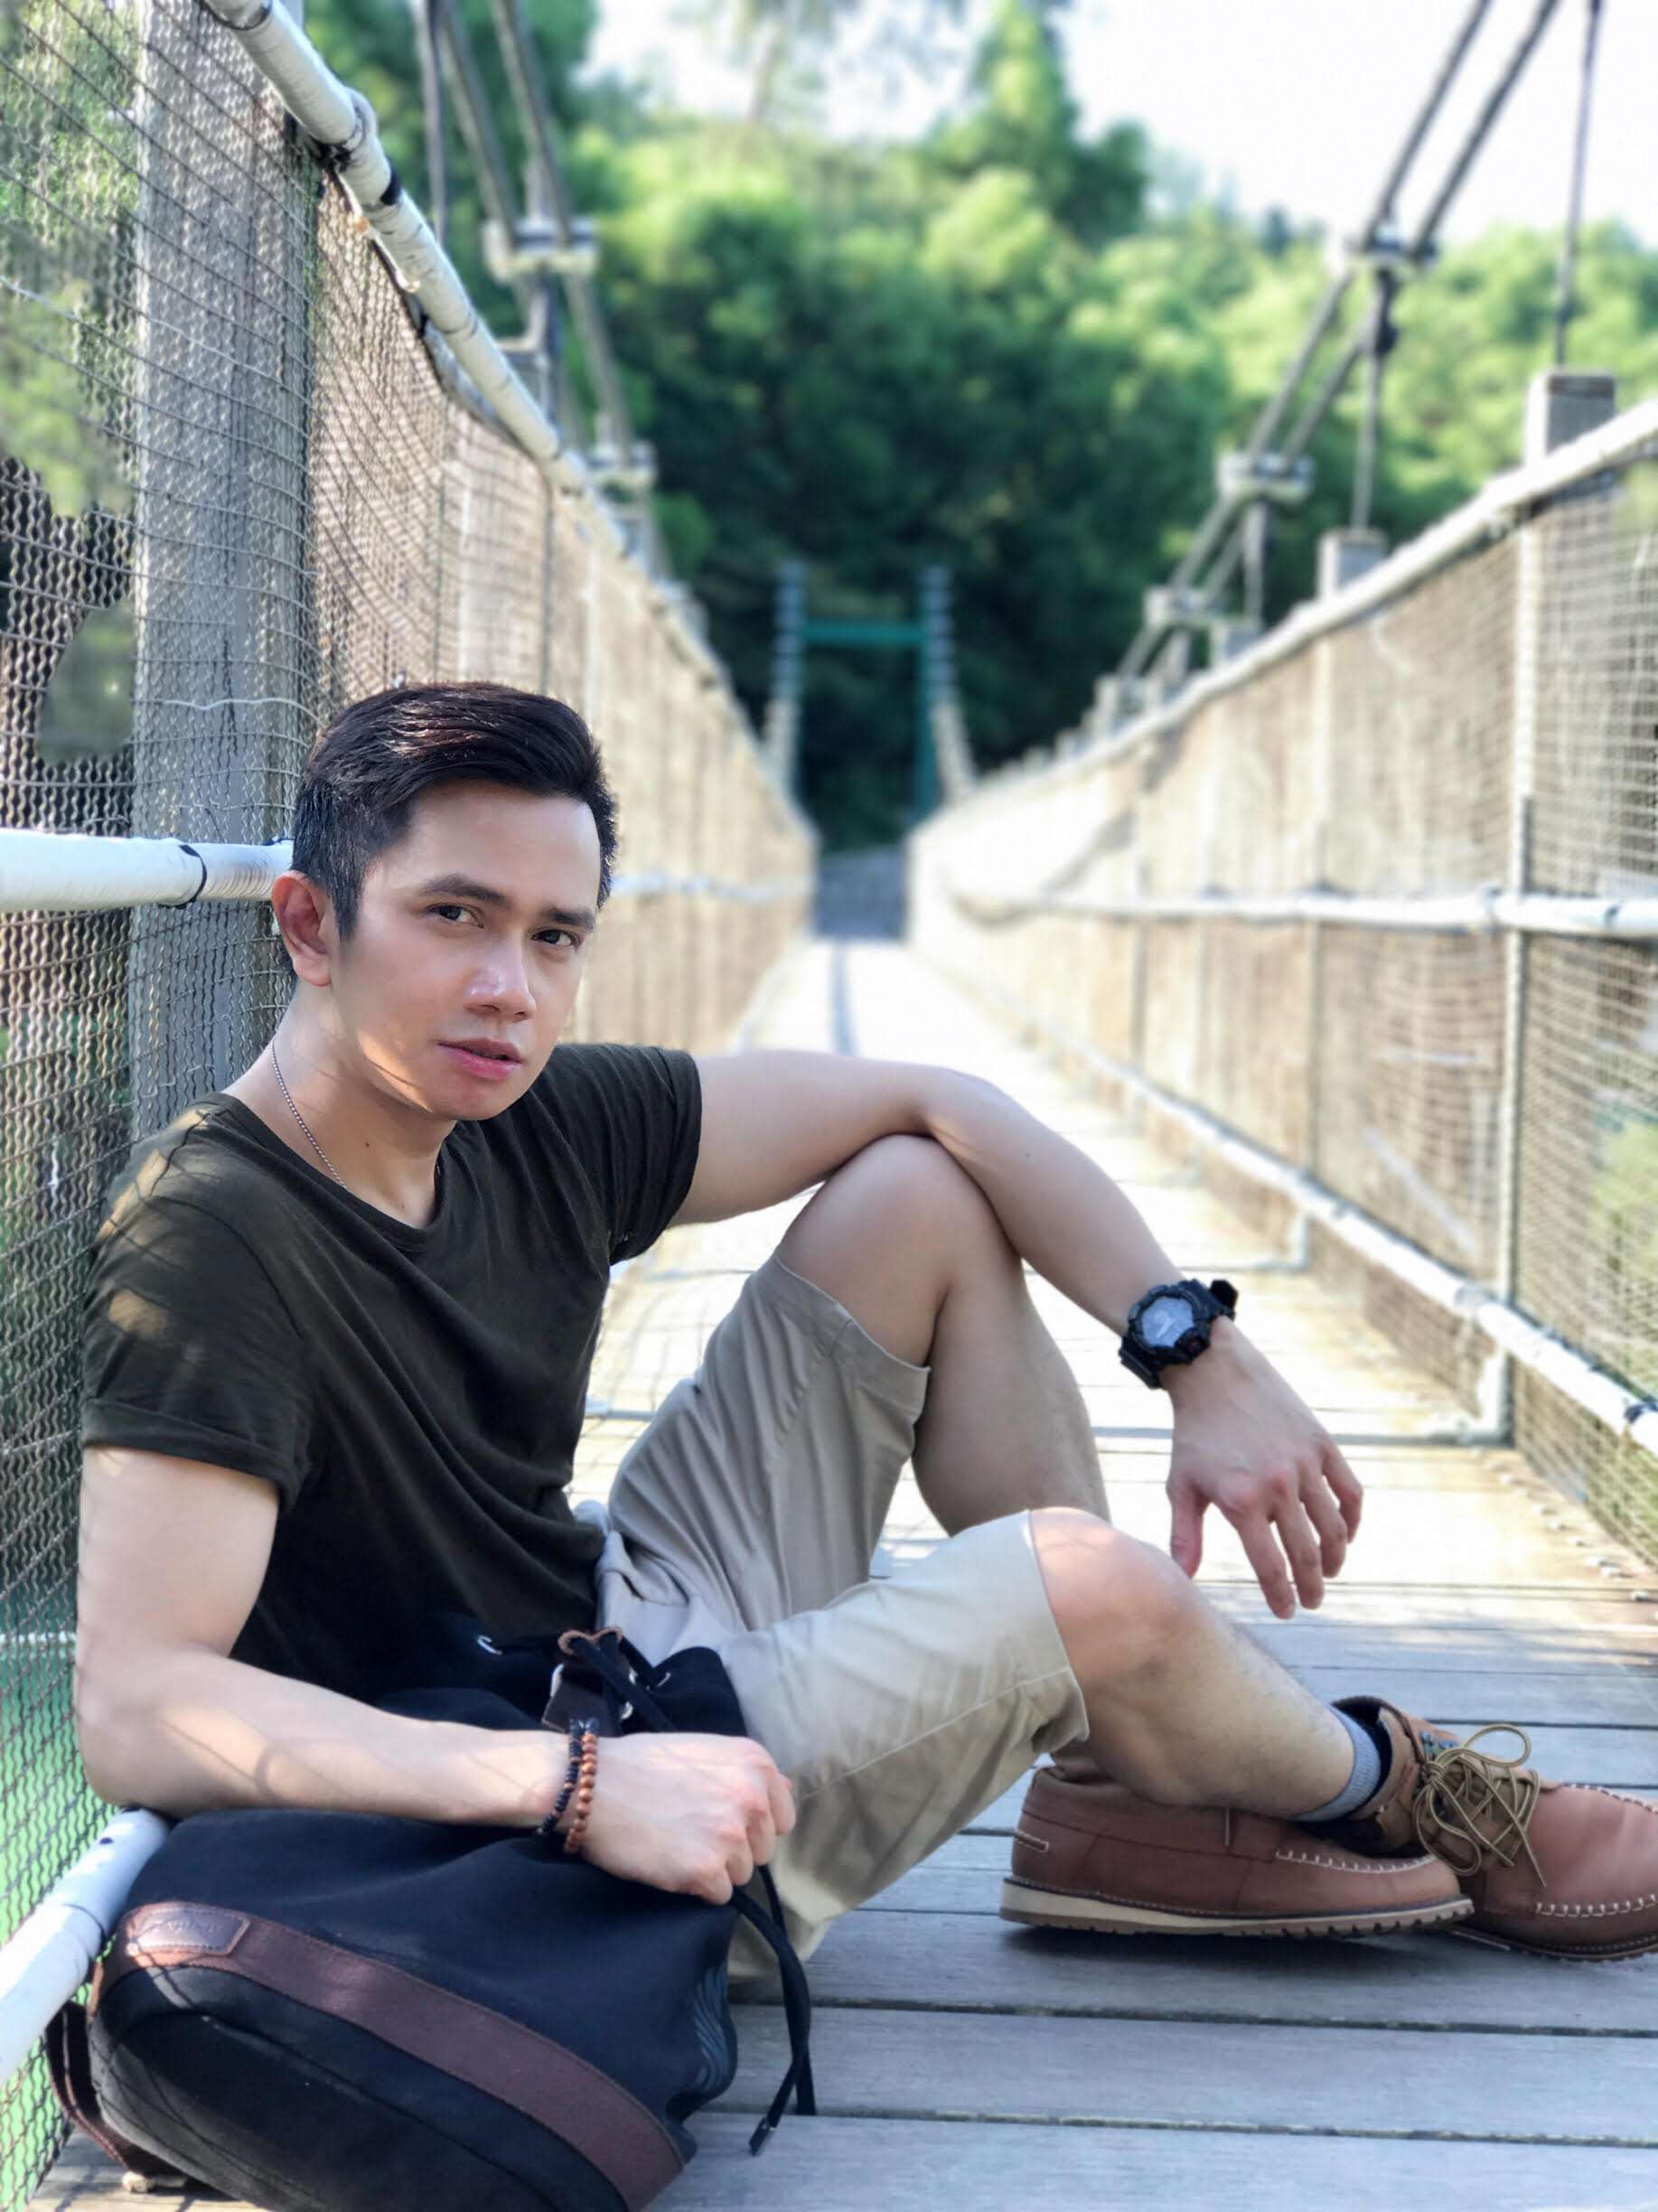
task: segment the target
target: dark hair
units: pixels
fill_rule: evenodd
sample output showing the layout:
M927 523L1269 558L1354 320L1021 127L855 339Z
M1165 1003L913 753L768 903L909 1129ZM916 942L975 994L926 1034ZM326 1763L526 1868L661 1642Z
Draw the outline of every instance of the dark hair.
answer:
M609 895L617 839L615 801L605 780L598 748L581 716L557 699L483 680L389 689L349 705L321 732L307 758L295 815L292 865L329 895L343 942L353 934L367 867L406 833L415 799L435 785L465 780L488 782L543 795L568 796L587 805L597 827L601 856L600 904Z

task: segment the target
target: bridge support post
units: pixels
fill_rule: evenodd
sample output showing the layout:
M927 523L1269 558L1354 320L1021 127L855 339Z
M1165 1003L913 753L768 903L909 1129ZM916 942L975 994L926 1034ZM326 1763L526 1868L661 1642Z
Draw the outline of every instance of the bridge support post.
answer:
M1096 683L1094 707L1097 727L1108 735L1142 712L1149 703L1148 687L1144 679L1133 677L1110 677L1100 679Z
M1317 596L1325 599L1376 567L1387 554L1387 538L1375 530L1347 528L1327 530L1319 537L1317 561Z
M197 220L184 192L213 96L198 82L192 26L173 10L145 8L137 104L137 213L133 239L136 328L145 333L136 371L132 834L184 837L205 823L223 840L256 842L286 828L289 803L283 769L304 749L301 654L309 585L295 516L302 511L315 447L307 436L311 261L309 187L298 166L286 163L275 192L243 168L228 178L211 225ZM261 1049L288 992L289 965L267 907L205 906L189 917L141 907L131 914L127 979L132 1138L163 1128L192 1099L233 1079ZM281 104L263 83L252 98L277 117ZM211 296L211 320L179 304ZM248 977L247 988L224 989L227 976Z
M771 689L763 731L764 750L780 787L789 792L794 789L802 665L806 571L803 562L789 561L779 566L775 607L775 633Z
M1166 642L1152 663L1149 675L1154 694L1160 703L1174 698L1185 687L1189 678L1191 662L1191 631L1183 627L1172 631Z
M1611 419L1616 408L1616 378L1609 372L1575 370L1556 368L1533 377L1526 393L1524 460L1530 464Z
M932 764L924 779L918 755L915 805L918 820L938 805L941 794L947 804L964 797L973 782L971 762L957 685L951 604L951 573L946 567L932 565L920 571L918 680L921 715L925 726L925 739L918 727L918 745L923 745Z
M1262 633L1260 625L1241 617L1233 615L1211 618L1209 624L1209 663L1212 668L1222 666L1242 654L1257 642Z
M1327 631L1312 646L1313 686L1311 717L1311 820L1306 873L1307 882L1322 886L1331 883L1331 837L1335 786L1335 762L1343 716L1336 697L1337 637ZM1322 1072L1319 1048L1324 1026L1325 924L1307 922L1307 1029L1305 1042L1304 1166L1316 1177L1321 1177ZM1387 555L1385 535L1369 528L1341 528L1323 532L1317 548L1317 589L1320 599L1329 598L1376 567ZM1297 1266L1311 1262L1311 1224L1304 1214L1298 1219L1295 1257Z
M1534 518L1521 528L1517 550L1511 792L1505 889L1523 895L1534 883L1533 823L1541 683L1552 605L1560 580L1541 521ZM1494 1284L1504 1302L1514 1303L1519 1290L1519 1233L1523 1169L1522 1117L1529 974L1532 953L1525 931L1513 930L1505 942L1503 1054L1498 1131L1499 1214ZM1552 369L1532 378L1525 398L1523 461L1531 465L1573 439L1611 419L1616 408L1616 380L1610 373ZM1514 1419L1513 1360L1501 1349L1492 1355L1482 1389L1481 1420L1487 1426L1512 1436Z

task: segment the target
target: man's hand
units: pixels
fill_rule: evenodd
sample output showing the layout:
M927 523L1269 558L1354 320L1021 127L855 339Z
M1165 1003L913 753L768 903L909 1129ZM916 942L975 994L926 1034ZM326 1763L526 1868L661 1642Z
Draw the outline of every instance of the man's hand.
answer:
M1325 1579L1337 1576L1360 1524L1363 1488L1321 1424L1274 1369L1230 1321L1215 1321L1209 1348L1192 1364L1165 1373L1175 1409L1174 1443L1166 1487L1173 1509L1171 1557L1191 1577L1202 1560L1202 1514L1213 1503L1236 1530L1269 1605L1280 1619L1294 1617L1296 1591L1309 1608L1321 1604Z
M773 1856L777 1838L792 1831L795 1819L792 1788L763 1747L748 1739L688 1733L605 1738L600 1743L584 1855L613 1874L723 1904Z

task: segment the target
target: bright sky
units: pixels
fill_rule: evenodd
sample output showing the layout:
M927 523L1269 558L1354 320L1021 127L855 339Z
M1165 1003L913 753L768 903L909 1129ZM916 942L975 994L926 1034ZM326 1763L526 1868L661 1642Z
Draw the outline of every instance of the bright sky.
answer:
M1466 12L1459 0L1072 0L1072 83L1090 129L1126 117L1144 123L1157 142L1199 164L1211 187L1226 186L1248 213L1276 204L1344 230L1357 228ZM1554 17L1455 204L1446 235L1466 238L1502 220L1550 229L1563 220L1587 0L1560 0ZM1652 105L1658 89L1658 0L1603 0L1586 199L1588 217L1618 216L1645 239L1658 239L1658 171ZM730 111L743 106L745 72L721 61L680 0L604 0L595 63L651 76L688 107ZM970 0L968 30L945 35L954 62L928 77L849 64L829 98L828 123L838 136L913 134L959 95L971 23L983 20L983 0ZM1537 0L1494 0L1449 100L1411 172L1399 210L1407 226L1447 168L1456 147L1536 9Z

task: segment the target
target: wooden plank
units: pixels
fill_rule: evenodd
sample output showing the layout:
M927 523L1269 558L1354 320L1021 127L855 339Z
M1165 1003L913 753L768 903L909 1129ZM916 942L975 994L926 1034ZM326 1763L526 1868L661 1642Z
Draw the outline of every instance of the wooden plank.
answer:
M1370 1490L1361 1531L1338 1579L1330 1584L1320 1617L1328 1617L1354 1595L1380 1588L1410 1593L1410 1603L1425 1602L1430 1594L1493 1589L1560 1596L1581 1595L1592 1603L1631 1604L1631 1591L1648 1587L1648 1579L1611 1538L1570 1538L1532 1510L1494 1492L1489 1481L1453 1491L1430 1482ZM1101 1461L1110 1516L1119 1530L1159 1550L1166 1550L1170 1514L1162 1478L1123 1482L1109 1460ZM1205 1523L1205 1557L1200 1584L1213 1598L1229 1589L1269 1620L1241 1543L1218 1515L1210 1514ZM894 1495L888 1531L912 1540L941 1541L942 1535L908 1474ZM1609 1557L1630 1570L1610 1579L1596 1562ZM1447 1582L1447 1562L1457 1562L1457 1579Z
M1463 1636L1471 1629L1502 1632L1517 1651L1544 1647L1550 1636L1606 1632L1614 1638L1658 1654L1658 1606L1612 1582L1577 1588L1512 1588L1498 1584L1358 1584L1344 1577L1329 1590L1323 1609L1310 1613L1301 1608L1290 1622L1279 1622L1268 1613L1254 1580L1205 1580L1204 1593L1219 1608L1263 1638L1294 1630L1303 1636L1327 1636L1336 1628L1388 1629L1389 1637L1371 1640L1418 1652L1434 1649L1442 1637Z
M1658 1727L1658 1661L1639 1667L1589 1660L1575 1667L1454 1670L1429 1663L1399 1668L1370 1667L1363 1672L1363 1690L1411 1711L1461 1729L1471 1729L1497 1716L1513 1718L1531 1732L1554 1728L1618 1726ZM1297 1666L1297 1678L1321 1698L1334 1699L1353 1692L1355 1677L1347 1666L1314 1664Z
M809 1965L814 2001L820 2008L864 2005L1232 2022L1259 2021L1344 2028L1533 2029L1658 2038L1658 1954L1626 1962L1562 1963L1493 1951L1435 1932L1320 1942L1150 1937L1118 1939L1026 1928L981 1915L865 1910L849 1915L832 1929ZM998 1884L991 1879L987 1889L993 1908Z
M1438 1499L1453 1495L1475 1495L1489 1499L1494 1486L1503 1492L1503 1482L1484 1463L1485 1456L1463 1447L1391 1443L1344 1447L1344 1454L1370 1499L1399 1494ZM1143 1488L1162 1496L1168 1468L1167 1446L1160 1442L1151 1448L1137 1438L1106 1435L1097 1439L1103 1477L1111 1492ZM1528 1491L1522 1501L1529 1510L1532 1499Z
M749 2120L716 2113L697 2126L706 2148L670 2201L689 2212L837 2212L869 2200L894 2212L1013 2212L1040 2191L1060 2204L1317 2212L1362 2189L1416 2204L1494 2192L1507 2211L1658 2205L1658 2110L1647 2089L1658 2031L1658 1960L1558 1966L1428 1935L1329 1944L1118 1941L1014 1928L995 1915L1023 1783L924 1864L833 1930L813 1963L820 2086L831 2106L915 2115L789 2121L763 2161L745 2155ZM1308 1277L1267 1269L1246 1284L1250 1332L1338 1433L1371 1439L1348 1452L1368 1491L1365 1531L1321 1612L1273 1622L1232 1534L1213 1515L1203 1586L1213 1601L1324 1696L1365 1690L1467 1730L1497 1713L1527 1725L1542 1769L1658 1792L1658 1579L1644 1570L1611 1581L1593 1563L1622 1552L1508 1451L1418 1442L1458 1418L1445 1392ZM925 983L902 950L859 946L840 959L855 1049L982 1069L1088 1152L1127 1188L1182 1264L1206 1274L1271 1258L1270 1242L946 986ZM709 1331L804 1201L672 1233L612 1297L593 1388L619 1406L648 1411L696 1361ZM1166 1407L1124 1375L1109 1332L1035 1279L1031 1292L1083 1387L1119 1526L1166 1543ZM769 1045L829 1045L831 955L818 946L793 966L755 1038ZM782 2066L781 2020L763 2006L745 2009L741 2102L763 2103ZM38 2212L117 2201L89 2145L69 2155ZM887 1532L891 1559L921 1557L941 1535L907 1476ZM638 1422L593 1422L583 1446L583 1492L600 1495ZM935 2117L965 2110L1016 2115L992 2123Z
M1491 1491L1453 1493L1400 1488L1371 1490L1366 1499L1361 1529L1331 1593L1379 1585L1409 1589L1473 1589L1496 1584L1513 1589L1580 1588L1593 1598L1604 1597L1610 1584L1626 1604L1629 1591L1650 1584L1625 1548L1607 1538L1576 1542L1532 1511ZM1113 1493L1108 1481L1113 1521L1128 1533L1164 1549L1168 1538L1168 1507L1161 1491L1136 1486ZM1233 1531L1212 1514L1205 1526L1205 1564L1212 1578L1253 1583L1253 1577ZM1598 1562L1607 1559L1626 1571L1612 1577Z
M759 2160L746 2152L752 2122L735 2114L711 2112L693 2123L699 2152L662 2204L676 2212L846 2212L854 2203L885 2212L1011 2212L1032 2202L1030 2174L1040 2171L1042 2201L1058 2207L1087 2205L1094 2212L1323 2212L1354 2196L1354 2172L1362 2171L1366 2199L1419 2206L1489 2199L1511 2212L1593 2207L1596 2212L1650 2212L1658 2199L1658 2157L1649 2151L1210 2130L1172 2132L1147 2127L1047 2127L923 2120L787 2119ZM28 2212L131 2212L114 2166L84 2141L70 2147ZM220 2212L252 2212L252 2207L192 2193L152 2198L181 2212L211 2204Z
M35 2196L30 2199L25 2212L93 2212L93 2207L121 2207L129 2212L141 2198L123 2189L120 2169L85 2137L73 2136ZM159 2187L143 2193L142 2201L168 2207L168 2212L187 2212L187 2208L213 2205L217 2212L258 2212L258 2207L192 2189L181 2190Z
M831 2009L816 2015L811 2040L819 2103L824 2113L874 2117L922 2116L1212 2128L1394 2128L1475 2140L1594 2142L1658 2148L1653 2043L1643 2038L1335 2029L1259 2024L1226 2027L1183 2022ZM787 2063L787 2036L778 2009L744 2007L741 2064L727 2105L763 2111Z
M1415 2207L1487 2202L1511 2212L1593 2207L1595 2212L1651 2212L1658 2200L1658 2158L1652 2151L1222 2132L1168 2132L1148 2128L1045 2128L915 2121L788 2120L760 2160L745 2155L745 2124L714 2113L695 2124L704 2149L664 2205L675 2212L846 2212L855 2205L885 2212L1023 2212L1033 2204L1104 2212L1321 2212L1354 2200Z
M981 1917L997 1917L1002 1879L1007 1872L1007 1845L1005 1838L958 1837L860 1907L862 1912L914 1911L931 1915L960 1914ZM995 1854L992 1858L971 1859L960 1855L971 1847Z
M1254 1579L1222 1580L1205 1570L1201 1587L1211 1604L1294 1671L1304 1662L1376 1669L1412 1663L1541 1669L1599 1658L1658 1668L1658 1607L1616 1582L1560 1589L1513 1589L1494 1585L1407 1589L1356 1585L1345 1576L1329 1589L1324 1607L1281 1621L1268 1613ZM920 1559L943 1540L931 1528L895 1514L883 1535L887 1549L898 1560Z
M1427 1630L1320 1618L1312 1623L1244 1620L1236 1608L1229 1613L1262 1646L1298 1674L1310 1666L1345 1673L1354 1690L1365 1687L1371 1675L1417 1664L1446 1675L1455 1671L1548 1673L1586 1665L1623 1667L1649 1678L1658 1655L1658 1638L1644 1625L1647 1608L1626 1610L1609 1618L1546 1626L1523 1634L1495 1622L1443 1620Z

